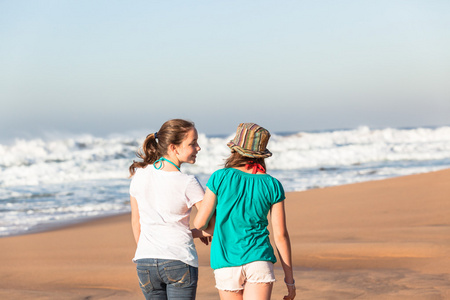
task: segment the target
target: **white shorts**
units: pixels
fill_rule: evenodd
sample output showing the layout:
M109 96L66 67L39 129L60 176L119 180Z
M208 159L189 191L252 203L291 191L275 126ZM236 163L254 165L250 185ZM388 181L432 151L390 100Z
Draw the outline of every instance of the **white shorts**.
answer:
M214 270L214 273L216 281L216 288L220 290L229 291L238 291L244 289L245 282L254 283L271 283L275 281L275 278L273 268L273 263L269 261L256 261L241 266L233 267L227 267Z

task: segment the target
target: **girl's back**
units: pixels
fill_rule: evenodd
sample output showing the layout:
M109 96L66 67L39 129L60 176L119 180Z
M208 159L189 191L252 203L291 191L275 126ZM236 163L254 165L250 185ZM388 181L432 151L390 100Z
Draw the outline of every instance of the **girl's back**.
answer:
M174 259L178 259L190 265L197 266L197 256L189 227L189 217L193 204L190 199L198 199L203 197L203 190L194 176L184 174L180 172L168 172L155 169L151 164L145 168L138 169L133 177L130 187L130 195L134 197L138 203L139 209L141 228L141 233L137 249L134 260L150 257L157 258Z
M272 205L285 199L282 186L278 180L267 174L251 174L232 168L225 168L214 173L208 182L208 188L217 195L216 222L211 252L211 265L212 269L239 265L254 261L260 260L276 262L272 246L270 246L267 216Z

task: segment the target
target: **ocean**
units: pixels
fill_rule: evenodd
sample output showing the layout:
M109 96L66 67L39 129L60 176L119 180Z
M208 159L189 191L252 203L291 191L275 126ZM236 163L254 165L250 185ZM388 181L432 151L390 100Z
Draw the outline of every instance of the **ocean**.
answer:
M130 180L127 167L136 159L135 152L145 139L145 134L116 134L105 137L84 134L78 136L25 139L19 138L0 144L0 237L29 233L94 218L130 212L128 189ZM299 191L434 171L450 167L450 125L441 127L397 128L372 129L368 127L360 127L355 129L308 132L273 133L268 147L274 155L266 160L268 173L280 180L286 191ZM204 187L211 173L221 167L229 152L226 143L234 136L234 132L226 136L209 136L199 132L199 144L201 148L195 165L182 164L182 172L196 175Z

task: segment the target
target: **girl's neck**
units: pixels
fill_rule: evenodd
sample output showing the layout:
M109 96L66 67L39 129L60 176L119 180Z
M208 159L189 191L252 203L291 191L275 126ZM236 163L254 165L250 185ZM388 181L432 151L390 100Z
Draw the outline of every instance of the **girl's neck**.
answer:
M253 168L249 168L246 166L243 166L239 167L233 167L233 168L238 170L249 174L256 174L261 175L266 174L264 170L264 173L263 171L258 169L257 171L256 169L256 173L254 173L254 172Z

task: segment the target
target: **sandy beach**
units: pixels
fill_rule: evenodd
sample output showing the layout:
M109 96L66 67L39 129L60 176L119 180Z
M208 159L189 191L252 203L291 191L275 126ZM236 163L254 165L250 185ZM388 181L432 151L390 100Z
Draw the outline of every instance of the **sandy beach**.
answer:
M307 191L288 193L286 202L288 225L291 238L297 285L297 299L450 299L450 169L429 173ZM132 262L135 246L131 231L130 216L126 214L92 221L45 232L0 239L0 299L143 299ZM209 266L209 248L196 241L200 262L200 275L197 299L219 299L214 286L213 273ZM281 267L277 262L276 273L278 281L275 285L272 299L282 299L285 291Z

